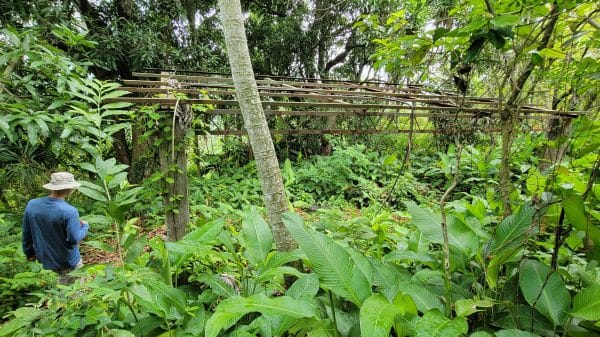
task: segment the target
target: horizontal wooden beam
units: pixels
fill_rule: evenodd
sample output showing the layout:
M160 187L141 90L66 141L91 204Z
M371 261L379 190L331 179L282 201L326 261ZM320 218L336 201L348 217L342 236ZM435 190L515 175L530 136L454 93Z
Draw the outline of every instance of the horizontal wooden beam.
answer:
M300 87L314 87L347 88L373 88L391 90L397 91L416 92L422 91L422 88L404 88L393 85L381 84L362 84L350 81L344 82L328 82L324 80L321 82L314 82L291 80L276 80L265 78L267 79L256 79L256 84L286 85L292 85ZM154 73L135 73L131 74L135 77L139 77L163 79L167 78L185 82L208 83L233 83L233 79L230 77L218 76L204 76L182 75L174 75Z
M421 117L432 118L460 119L465 118L469 119L490 117L494 119L498 119L498 115L482 116L480 114L468 113L421 113L417 112L413 113L409 112L392 112L370 111L363 112L341 111L316 111L312 110L306 111L268 110L264 110L265 115L270 116L299 116L322 117L329 117L333 116L342 117L354 117L377 116L388 118L403 117L413 117L417 118ZM202 114L211 115L241 115L241 109L215 109L202 112ZM529 119L549 119L554 118L554 116L544 115L521 115L520 118Z
M419 106L395 104L363 104L331 102L300 102L262 101L263 107L279 107L298 108L353 109L357 112L366 111L370 109L397 110L454 111L480 113L498 113L498 109L482 108L476 108L445 106ZM177 103L178 99L174 98L153 98L121 97L107 100L104 102L126 102L138 104L150 104L173 105ZM219 106L239 106L238 100L200 99L180 99L179 104L203 104ZM523 108L518 110L524 113L534 113L558 115L568 117L575 117L582 114L582 112L574 111L563 111L549 110L529 109Z
M198 71L180 70L167 69L147 68L133 73L131 74L135 77L144 77L148 74L154 75L159 74L163 75L165 74L191 76L231 77L231 73ZM399 83L394 83L378 80L350 80L328 79L311 78L275 75L267 75L255 74L255 79L264 79L287 80L298 81L319 82L346 83L350 82L354 83L369 84L377 84L400 85ZM422 87L421 85L415 84L411 87Z
M346 135L371 134L396 134L417 133L440 134L457 134L479 132L483 132L487 133L492 132L500 132L502 129L486 129L482 130L476 129L446 130L440 130L428 129L422 130L416 129L412 130L406 129L391 129L387 130L375 129L329 129L317 130L305 129L303 130L271 130L271 134L294 135L321 135L325 134ZM239 136L248 134L245 130L212 130L207 132L212 135L235 135Z
M280 91L302 90L307 91L313 91L317 90L321 91L340 92L347 92L351 89L354 89L350 92L359 92L371 95L421 95L429 97L445 97L455 99L465 99L491 103L497 101L497 98L458 95L451 92L447 92L429 91L425 89L413 88L405 88L390 86L384 88L364 85L346 85L342 86L338 85L331 88L343 89L347 90L326 89L332 87L322 84L324 83L277 81L269 80L271 81L257 81L259 90ZM179 82L178 84L183 88L210 88L235 89L232 80L222 81L218 81L212 78L206 82ZM173 84L167 81L149 80L123 80L123 83L132 86L152 86L154 87L167 86Z
M379 100L430 103L450 104L454 105L475 104L497 106L497 101L475 100L468 100L461 97L446 96L431 94L412 94L393 92L373 92L342 90L321 90L302 88L291 88L287 87L277 88L260 86L258 89L261 97L286 97L326 99L330 100L335 99ZM137 93L183 93L195 95L199 95L203 89L177 88L139 87L125 86L119 89ZM219 88L219 90L209 89L202 92L207 95L235 95L234 86L230 85L225 88Z

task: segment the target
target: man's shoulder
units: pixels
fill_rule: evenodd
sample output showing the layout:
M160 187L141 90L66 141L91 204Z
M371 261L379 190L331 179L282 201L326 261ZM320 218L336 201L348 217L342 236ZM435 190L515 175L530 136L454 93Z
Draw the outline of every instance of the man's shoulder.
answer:
M38 197L40 198L30 199L27 205L29 207L38 205L44 202L47 198L48 197Z
M61 202L57 204L57 207L70 215L74 215L73 214L77 215L78 213L78 209L66 201L65 200L61 200Z

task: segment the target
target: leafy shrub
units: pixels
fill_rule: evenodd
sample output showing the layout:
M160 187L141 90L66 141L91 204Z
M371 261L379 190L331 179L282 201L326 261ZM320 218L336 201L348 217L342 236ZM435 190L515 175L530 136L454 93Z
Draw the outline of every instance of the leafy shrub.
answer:
M5 214L0 214L0 232L4 233L0 241L0 272L0 309L0 313L9 311L17 308L35 300L35 293L43 291L53 284L55 277L51 272L44 271L38 263L27 261L25 256L22 251L20 233L20 223L7 219Z
M291 195L291 199L295 201L299 200L309 203L315 203L319 205L336 206L347 204L363 207L388 201L394 206L400 206L399 201L404 199L423 200L427 198L428 190L425 185L418 183L410 173L400 172L400 165L395 159L387 160L383 158L376 152L367 152L365 146L358 145L336 150L330 156L316 156L301 163L293 174L286 174L288 179L287 184ZM297 198L309 195L309 199L303 200Z
M210 207L218 207L222 203L227 204L234 209L241 209L249 205L258 205L262 204L262 197L261 186L257 176L256 166L254 162L239 168L233 167L210 171L202 176L198 177L192 177L190 184L190 200L195 200L198 202ZM199 210L198 205L190 205L192 211Z

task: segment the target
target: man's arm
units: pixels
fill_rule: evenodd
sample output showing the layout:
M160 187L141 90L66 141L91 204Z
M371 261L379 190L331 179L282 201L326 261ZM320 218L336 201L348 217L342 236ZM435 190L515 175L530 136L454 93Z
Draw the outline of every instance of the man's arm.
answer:
M26 256L28 260L35 260L35 252L33 246L32 236L31 229L28 219L27 214L27 208L23 217L22 224L22 245L23 251Z
M89 229L89 224L84 221L80 221L78 211L75 209L67 215L67 241L73 243L77 243L80 241L86 236Z

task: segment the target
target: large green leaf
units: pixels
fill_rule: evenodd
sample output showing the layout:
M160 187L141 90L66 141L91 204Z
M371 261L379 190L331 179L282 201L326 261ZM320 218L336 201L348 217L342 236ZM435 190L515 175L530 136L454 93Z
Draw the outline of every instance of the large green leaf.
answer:
M142 336L153 335L152 332L160 328L163 323L164 325L164 319L158 316L151 315L153 316L149 316L140 318L136 321L135 325L130 328L132 332L138 336Z
M591 226L588 224L589 218L585 213L586 209L582 198L579 194L571 193L563 200L562 204L567 218L570 224L575 228L580 231L586 232L587 236L594 242L595 246L600 246L600 229L596 226Z
M462 336L468 332L468 325L466 319L462 317L457 317L452 320L443 315L439 310L433 310L427 312L417 321L416 326L417 337L457 337Z
M244 247L246 248L245 255L252 265L263 265L267 259L267 255L273 247L273 236L269 226L260 215L255 207L253 207L244 215L242 223L242 229L240 233L244 243Z
M444 310L444 305L441 301L440 298L433 293L425 287L420 285L409 283L401 283L400 290L405 293L410 295L414 301L416 305L418 310L423 313L427 312L433 309Z
M234 296L226 299L217 306L213 314L206 323L205 332L205 337L216 337L222 329L226 329L233 325L242 317L246 314L252 312L258 312L265 315L269 315L273 316L278 315L286 316L298 319L308 317L318 317L319 313L316 307L305 301L297 300L287 296L283 296L274 298L269 298L262 293L245 298L240 296Z
M578 293L574 298L573 303L573 309L572 316L579 317L588 320L596 321L600 320L600 284L595 284Z
M523 205L517 213L507 217L498 225L493 236L487 243L484 250L485 257L489 262L486 271L486 280L491 287L495 287L497 285L499 269L501 265L513 257L517 252L523 248L529 237L536 231L532 226L532 219L537 209L527 205Z
M405 204L412 218L411 223L417 227L421 231L427 240L433 243L444 243L443 234L441 230L441 218L440 216L420 207L415 203L411 201L407 201Z
M312 300L318 292L319 288L319 284L318 277L314 274L305 274L297 279L284 294L294 299L308 301ZM274 336L282 336L287 330L298 322L298 319L288 316L264 316L272 331Z
M143 302L144 306L150 309L156 313L157 311L161 313L161 317L169 319L179 319L185 314L187 310L185 294L181 290L172 287L154 278L149 277L143 279L143 283L130 288L131 291L141 303Z
M368 258L360 252L349 247L344 247L353 260L356 266L363 274L367 279L369 284L373 284L373 268Z
M551 271L549 267L539 261L524 259L521 264L520 269L519 285L522 293L527 302L545 316L549 318L556 325L560 325L564 324L567 318L567 311L571 302L571 297L562 279L558 273Z
M207 223L187 234L181 240L187 240L194 241L207 244L215 241L218 235L223 229L225 222L223 218L220 218L213 221Z
M539 337L539 335L526 331L515 329L509 329L505 330L502 330L495 332L496 337Z
M494 17L490 22L496 26L501 27L514 26L521 22L521 16L517 15L509 14L504 14Z
M292 236L298 243L300 247L305 253L313 269L318 276L322 287L330 290L338 295L351 301L360 307L364 300L372 294L371 289L371 285L366 277L345 249L328 237L321 233L311 230L305 229L303 220L299 215L292 213L286 213L283 217L284 224Z
M291 297L295 299L308 300L313 298L317 293L319 289L319 284L318 277L314 274L306 274L297 279L290 287L286 292L286 295Z
M472 256L479 248L479 238L477 234L473 231L462 221L458 218L450 214L447 217L448 234L449 238L449 244L461 252L468 256Z
M401 307L390 302L386 297L381 294L374 294L365 300L360 310L360 328L362 337L384 337L389 336L391 328L394 322L396 316L404 313Z
M401 282L409 282L410 278L410 274L399 271L394 265L381 262L372 258L371 257L370 262L373 268L374 285L378 287L378 291L385 295L390 300L392 300L400 290Z
M14 336L12 335L21 329L27 331L30 329L30 325L33 321L37 320L45 314L45 311L37 308L31 307L21 307L13 312L14 318L0 326L0 337Z
M420 207L410 200L405 203L412 218L412 224L416 226L423 234L428 241L441 244L444 242L441 224L441 216ZM452 215L448 215L447 220L448 236L449 244L467 255L476 251L479 245L479 240L477 235L471 230L460 220Z
M528 205L523 205L521 209L516 213L505 218L497 227L494 235L488 243L486 247L486 256L491 257L497 255L501 255L507 252L512 252L516 249L520 248L526 241L532 229L531 227L533 215L535 214L536 209Z
M455 309L457 316L467 317L476 312L481 311L480 307L481 308L488 308L494 306L495 302L491 300L477 299L463 299L455 301Z
M104 189L97 185L87 181L80 181L81 186L78 189L79 192L92 199L97 201L104 202L108 202L108 200L105 193L106 193Z

